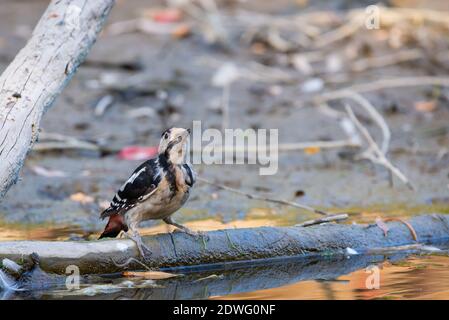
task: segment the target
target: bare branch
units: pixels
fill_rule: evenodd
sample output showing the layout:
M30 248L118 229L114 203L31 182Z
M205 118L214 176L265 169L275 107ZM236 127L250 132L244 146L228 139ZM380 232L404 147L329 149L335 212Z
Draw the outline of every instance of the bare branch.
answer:
M360 147L360 145L354 142L350 139L341 139L343 140L323 141L314 141L291 143L282 143L278 145L278 152L288 152L295 151L306 150L310 148L329 149L340 148L351 148ZM265 146L249 145L244 147L238 146L230 146L225 145L221 146L216 146L213 150L217 153L223 153L246 152L250 155L251 154L257 154L257 152L266 152L270 150L269 146ZM193 153L202 153L202 148L193 148Z
M422 76L420 77L403 77L386 79L382 79L372 82L360 84L353 85L346 88L341 89L329 92L319 95L314 98L315 101L318 105L323 102L345 98L348 96L348 91L360 93L375 91L384 89L388 89L402 87L411 87L431 85L437 85L447 87L449 87L449 77Z
M391 133L389 128L387 124L382 116L367 99L362 96L356 92L348 91L348 97L359 103L361 107L363 107L372 118L379 126L383 134L383 138L381 150L385 155L388 151L391 138Z
M345 107L350 119L352 120L355 125L359 130L368 143L369 147L365 151L360 154L359 159L366 159L383 166L388 169L391 173L395 175L412 190L415 190L415 188L404 174L388 160L379 147L368 131L360 122L355 115L353 111L349 105L346 105Z
M348 218L348 214L338 214L334 215L330 215L326 217L321 218L307 221L300 224L295 225L295 226L306 227L314 225L326 223L331 222L342 221L347 219Z
M100 148L96 144L81 140L74 137L59 134L51 133L41 133L40 136L39 141L33 146L32 150L35 151L40 152L56 150L74 149L78 149L96 151L100 151Z
M241 195L245 196L250 199L259 200L285 205L291 206L322 215L329 215L326 212L313 208L309 206L290 201L270 198L260 196L241 191L227 186L215 183L203 178L197 177L197 180L201 181L208 184L212 185L220 189L232 192Z
M397 64L404 62L409 61L417 60L424 57L423 52L419 49L411 49L395 52L391 54L376 57L363 58L354 62L351 66L351 70L355 72L361 72L370 69L379 68Z

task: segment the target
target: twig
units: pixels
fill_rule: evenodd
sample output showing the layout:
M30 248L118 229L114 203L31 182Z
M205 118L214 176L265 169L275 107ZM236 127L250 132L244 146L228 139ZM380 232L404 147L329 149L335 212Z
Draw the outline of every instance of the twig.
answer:
M322 215L328 216L329 214L323 211L313 208L309 206L290 201L270 198L260 196L248 193L223 185L215 183L203 178L197 177L197 180L214 186L220 189L228 191L245 196L250 199L256 200L260 200L279 204L286 205L298 208L312 212Z
M321 218L307 221L300 224L296 224L295 226L300 227L306 227L319 224L331 222L336 221L340 221L345 220L348 218L348 214L337 214L335 215L330 215L326 217Z
M382 116L367 99L362 96L356 92L348 91L348 97L360 104L360 106L364 108L369 114L372 118L379 126L382 131L383 137L382 145L381 149L384 154L388 152L391 136L390 130L387 124Z
M93 144L87 142L79 141L71 141L69 142L41 142L37 143L33 146L32 150L36 152L42 152L54 150L86 150L99 151L100 149L99 147Z
M291 73L285 71L279 68L268 66L253 61L249 63L244 65L232 62L237 66L239 73L239 78L257 82L270 83L277 83L281 82L286 83L294 83L298 81L297 76ZM223 61L214 58L206 57L202 57L196 60L198 64L214 68L218 68L223 65Z
M415 190L414 186L410 182L406 176L396 167L388 160L368 131L360 122L355 115L353 111L349 105L345 105L346 110L350 118L361 133L368 143L369 147L362 153L359 156L360 159L366 159L383 166L393 173L395 175L412 190Z
M244 78L255 81L266 82L270 83L273 82L280 82L293 83L297 81L297 77L295 75L275 67L270 66L266 66L257 62L252 61L247 69L241 67L241 77Z
M279 144L277 148L278 152L288 152L295 151L306 150L310 148L329 149L342 148L348 147L349 148L355 148L360 147L360 144L354 142L350 139L342 139L344 140L322 141L299 142L297 143L285 143ZM255 154L258 152L266 152L270 150L270 147L266 146L249 145L244 147L240 146L233 146L223 145L214 147L214 151L217 153L227 153L242 152L247 152L247 154ZM193 148L193 153L201 153L202 149Z
M398 218L390 217L392 218L387 218L383 219L383 221L388 222L396 221L404 224L409 230L412 236L415 241L419 241L418 240L417 234L412 225L408 222L402 219Z
M113 95L106 95L102 97L101 97L97 103L95 107L94 112L95 116L99 117L103 115L108 108L114 104L115 99Z
M439 248L422 244L418 243L417 244L413 244L398 246L389 247L381 248L372 248L365 251L366 254L384 254L400 252L405 251L416 251L419 253L433 253L431 254L440 253L438 252L442 253L446 252L444 251Z
M412 87L416 86L437 85L449 87L449 77L421 76L423 77L403 77L386 79L382 79L377 81L366 83L353 85L346 88L333 91L316 96L314 99L317 104L327 101L335 100L340 99L347 97L349 91L360 93L375 91L385 89L389 89L397 87Z
M321 48L348 37L352 35L357 32L362 25L360 17L355 17L336 29L319 36L317 40L314 44L314 48Z
M98 151L101 149L96 144L85 141L80 140L76 138L59 134L51 133L41 133L39 142L33 146L33 151L40 151L40 152L53 150L74 149L82 149L87 150Z
M121 21L113 23L107 28L106 33L111 36L115 36L127 33L138 32L146 34L154 35L172 35L180 28L188 25L184 23L178 23L162 24L143 18L138 18L136 19Z
M349 147L360 147L360 145L354 142L350 139L345 140L321 141L304 142L294 143L286 143L278 145L278 151L281 152L301 150L305 150L309 148L329 149ZM262 148L258 150L263 150Z
M380 10L379 15L381 18L381 24L386 27L400 23L406 20L416 23L416 21L420 21L420 23L432 23L448 27L449 26L449 22L447 18L447 12L445 11L420 8L395 8L379 7ZM359 14L363 16L367 16L366 15L363 10L357 9L352 12L355 14Z
M382 56L378 57L363 58L354 62L351 66L351 70L354 72L361 72L366 70L375 68L379 68L404 62L408 61L417 60L424 56L421 50L417 49L411 49L409 50L405 50Z

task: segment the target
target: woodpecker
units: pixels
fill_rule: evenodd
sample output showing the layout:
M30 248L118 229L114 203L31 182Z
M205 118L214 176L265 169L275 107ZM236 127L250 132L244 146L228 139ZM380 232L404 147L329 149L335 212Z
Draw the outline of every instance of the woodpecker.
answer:
M191 230L184 226L175 222L171 216L175 212L185 204L189 197L190 191L196 181L196 174L187 159L187 154L189 150L189 144L190 130L182 128L172 128L163 132L158 149L158 155L154 158L146 161L136 168L130 177L118 190L108 208L101 213L100 217L104 219L109 216L109 220L100 238L110 237L114 238L122 231L135 242L142 257L146 258L145 251L150 252L143 242L137 230L139 223L146 220L161 219L167 224L172 225L189 234L196 236L200 234Z

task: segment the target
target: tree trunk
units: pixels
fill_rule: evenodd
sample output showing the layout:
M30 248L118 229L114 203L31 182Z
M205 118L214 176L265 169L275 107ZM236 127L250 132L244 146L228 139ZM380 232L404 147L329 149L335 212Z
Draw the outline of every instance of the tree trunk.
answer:
M8 189L17 181L18 175L28 152L38 137L40 121L45 111L51 106L55 99L68 83L89 51L104 23L114 3L114 0L53 0L34 29L32 37L3 73L0 78L0 199L4 196Z

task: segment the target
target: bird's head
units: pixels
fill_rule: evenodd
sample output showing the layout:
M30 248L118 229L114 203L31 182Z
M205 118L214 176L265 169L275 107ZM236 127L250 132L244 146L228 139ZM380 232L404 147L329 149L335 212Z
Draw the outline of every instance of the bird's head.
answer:
M190 129L178 128L170 128L163 132L159 146L158 153L164 155L171 162L175 164L181 164L186 162L187 153L189 152L189 143Z

